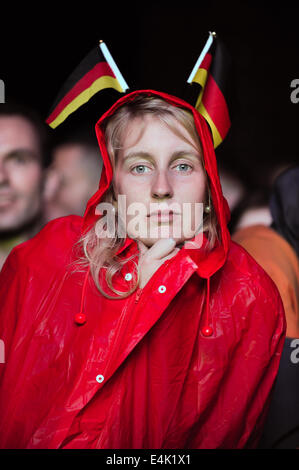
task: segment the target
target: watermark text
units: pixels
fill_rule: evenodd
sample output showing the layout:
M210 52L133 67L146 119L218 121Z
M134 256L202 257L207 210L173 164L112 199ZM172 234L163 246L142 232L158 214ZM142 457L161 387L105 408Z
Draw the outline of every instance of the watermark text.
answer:
M293 90L294 89L291 93L290 98L292 103L296 104L299 103L299 79L293 79L291 82L290 86Z
M293 339L290 344L291 349L292 348L296 348L292 351L290 358L291 362L294 364L298 364L299 362L299 339Z
M172 238L178 240L190 240L197 236L197 243L201 240L200 246L194 246L194 248L200 247L202 243L203 225L203 203L199 202L171 203L154 203L146 204L139 202L134 202L127 205L126 195L118 195L117 204L102 202L96 207L96 214L100 216L96 224L95 230L98 238L124 238L128 235L134 239L151 239Z
M0 79L0 103L5 103L5 86L4 81Z

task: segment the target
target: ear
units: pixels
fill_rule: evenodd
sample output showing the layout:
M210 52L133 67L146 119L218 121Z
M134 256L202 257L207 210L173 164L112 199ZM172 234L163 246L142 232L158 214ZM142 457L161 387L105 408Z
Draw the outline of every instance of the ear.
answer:
M60 181L60 179L57 173L54 169L50 167L50 168L46 169L45 172L44 176L43 193L43 198L45 202L50 202L54 197L59 187Z

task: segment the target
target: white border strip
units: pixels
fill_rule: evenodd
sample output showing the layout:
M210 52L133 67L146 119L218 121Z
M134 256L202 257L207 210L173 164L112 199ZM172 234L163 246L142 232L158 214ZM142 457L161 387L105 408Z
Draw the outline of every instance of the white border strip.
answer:
M209 32L209 37L200 55L197 60L191 73L187 81L189 83L191 83L193 79L205 56L212 44L213 43L214 35L213 33Z
M129 88L120 71L117 66L108 49L106 45L103 41L100 41L99 46L104 56L112 70L120 84L120 85L123 90L123 92L126 92Z

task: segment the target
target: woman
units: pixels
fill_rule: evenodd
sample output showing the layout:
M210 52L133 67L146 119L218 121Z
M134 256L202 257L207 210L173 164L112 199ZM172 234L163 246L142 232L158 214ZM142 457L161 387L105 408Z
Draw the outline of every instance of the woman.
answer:
M122 98L97 122L96 131L103 160L103 169L98 191L88 203L84 217L70 216L52 221L33 239L17 247L10 256L1 273L1 338L5 341L6 363L2 365L1 394L1 446L24 448L232 448L255 447L258 443L279 363L285 332L285 318L279 294L272 281L242 248L231 242L226 224L229 216L228 206L222 195L211 137L205 121L192 106L177 98L161 93L147 90L133 92ZM111 204L115 208L115 231L107 215ZM139 204L139 228L134 222L132 206ZM204 207L203 229L196 216L202 203ZM125 197L128 212L125 219L120 196ZM160 215L152 207L153 203L164 204ZM190 209L184 212L185 203Z

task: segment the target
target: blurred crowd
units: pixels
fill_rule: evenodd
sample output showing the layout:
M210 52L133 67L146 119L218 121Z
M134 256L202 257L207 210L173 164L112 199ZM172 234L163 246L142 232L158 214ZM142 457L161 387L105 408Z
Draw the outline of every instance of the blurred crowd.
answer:
M94 136L88 134L86 130L76 132L71 136L64 135L57 139L53 137L48 127L34 110L17 105L1 104L0 109L0 268L13 247L35 235L46 223L55 218L73 214L83 216L87 201L91 196L97 190L102 168L102 162L98 147Z
M0 104L0 269L13 247L33 236L50 220L71 214L83 216L87 201L97 190L102 168L102 159L94 136L85 131L79 131L57 140L52 138L49 128L33 110L18 105ZM220 165L220 177L223 191L231 210L230 230L233 240L243 246L264 269L276 284L283 300L287 322L287 337L263 438L260 446L264 448L299 448L299 352L298 363L290 360L294 339L299 338L299 173L299 167L285 165L272 168L264 178L264 185L254 188L234 174L231 168Z

